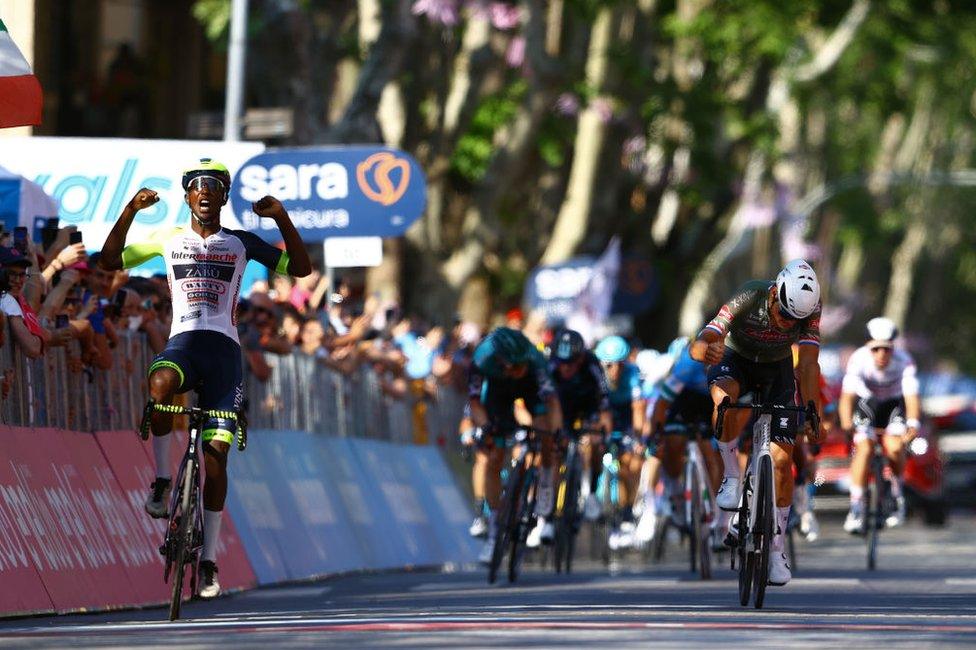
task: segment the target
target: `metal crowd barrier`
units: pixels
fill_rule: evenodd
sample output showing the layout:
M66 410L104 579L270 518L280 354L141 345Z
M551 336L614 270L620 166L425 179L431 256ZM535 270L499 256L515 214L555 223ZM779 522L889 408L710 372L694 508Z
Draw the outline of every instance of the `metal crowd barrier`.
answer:
M249 427L265 429L299 430L406 443L438 443L453 448L465 397L451 387L437 386L435 397L421 397L414 390L405 398L396 398L383 391L381 378L370 366L362 366L349 376L331 369L312 356L297 352L287 355L264 355L273 373L265 384L248 375L244 381ZM68 348L51 348L40 359L30 360L17 349L10 335L0 349L0 378L7 394L0 397L0 421L8 425L62 428L81 431L128 429L137 425L147 398L146 370L154 356L142 334L123 332L113 353L113 368L106 370L82 369L78 360L72 360Z

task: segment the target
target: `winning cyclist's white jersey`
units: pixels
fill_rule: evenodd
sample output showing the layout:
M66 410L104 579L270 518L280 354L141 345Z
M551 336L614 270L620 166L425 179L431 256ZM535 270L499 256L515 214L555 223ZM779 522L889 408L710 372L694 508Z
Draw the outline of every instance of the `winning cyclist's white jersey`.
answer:
M123 267L127 269L137 266L156 256L164 257L172 299L173 319L169 338L183 332L204 330L220 332L238 343L236 323L236 306L244 270L248 260L255 260L270 269L282 274L287 273L289 255L249 232L223 228L205 239L189 228L176 227L158 231L147 241L126 246L122 253Z
M919 388L915 364L910 354L902 349L894 349L889 365L883 369L876 368L869 346L862 346L853 353L848 362L842 386L842 392L855 394L864 399L874 398L880 401L899 398L905 395L917 395Z

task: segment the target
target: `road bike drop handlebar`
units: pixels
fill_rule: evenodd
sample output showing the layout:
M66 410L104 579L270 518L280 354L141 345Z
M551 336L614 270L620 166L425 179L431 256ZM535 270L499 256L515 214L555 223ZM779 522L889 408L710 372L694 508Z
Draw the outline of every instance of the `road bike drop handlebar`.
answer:
M732 403L730 398L726 396L718 407L715 437L721 439L725 413L729 409L749 409L755 412L775 414L782 412L803 413L811 425L811 431L818 431L820 423L814 400L809 400L806 407L779 405L769 405L754 403Z
M150 422L153 412L161 412L176 415L188 415L192 420L198 418L201 424L205 418L220 418L234 420L237 424L237 446L239 451L245 451L247 444L247 424L244 416L233 411L201 409L197 407L186 407L178 405L159 404L150 399L146 405L140 425L139 432L143 440L148 440L150 431Z

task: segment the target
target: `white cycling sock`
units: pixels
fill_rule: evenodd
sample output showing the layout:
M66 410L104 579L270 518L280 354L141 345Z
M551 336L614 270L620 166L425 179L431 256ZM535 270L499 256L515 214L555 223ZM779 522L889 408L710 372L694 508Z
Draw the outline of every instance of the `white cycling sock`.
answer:
M860 505L863 503L864 489L862 486L854 485L850 485L850 501L852 506L856 505Z
M737 453L737 447L738 437L737 439L727 442L719 441L718 444L719 451L724 465L723 476L730 478L740 478L740 471Z
M202 556L202 560L216 562L217 544L221 525L222 511L212 511L205 508L203 512L204 532L204 540Z
M170 471L171 462L170 451L171 449L172 433L162 436L152 435L152 442L156 467L156 476L160 478L171 479L171 469Z
M776 507L777 532L774 535L772 547L777 551L782 551L784 547L784 537L786 532L790 511L790 506L784 507Z

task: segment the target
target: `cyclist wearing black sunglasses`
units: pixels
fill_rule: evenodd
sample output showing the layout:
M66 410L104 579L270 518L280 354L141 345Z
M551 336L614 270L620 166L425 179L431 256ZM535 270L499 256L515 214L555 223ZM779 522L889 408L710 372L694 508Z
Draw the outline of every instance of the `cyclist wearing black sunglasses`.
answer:
M769 391L766 402L782 406L795 406L798 382L802 405L812 400L821 415L819 350L820 286L813 268L804 260L793 260L785 266L774 281L750 281L743 285L699 334L690 349L691 358L711 365L708 378L714 408L713 427L716 423L718 406L727 398L736 403L741 396L765 386ZM777 533L773 538L769 580L771 584L785 585L792 577L784 552L783 538L793 498L792 453L799 422L796 416L774 417L771 434L775 479ZM723 478L716 500L721 509L731 511L738 509L741 490L736 441L751 415L749 409L729 410L725 415L719 447L723 462ZM794 342L799 344L799 357L795 375L791 349ZM815 442L820 436L820 431L808 433Z
M135 267L157 256L164 258L172 300L173 318L166 346L149 367L149 393L156 404L172 404L175 394L197 390L200 409L239 412L243 391L242 355L236 327L235 311L245 265L252 259L277 272L301 277L310 273L311 265L306 248L280 201L268 195L251 205L255 215L275 219L287 251L281 251L250 232L223 228L220 223L220 211L227 201L232 178L224 165L206 157L183 173L182 184L191 215L190 226L161 229L146 241L125 246L125 238L138 212L159 202L157 192L143 187L130 200L104 243L99 263L106 271ZM214 417L207 421L202 432L206 479L204 487L204 542L200 566L201 582L200 597L214 598L220 590L216 577L216 550L227 487L226 463L228 450L236 431L236 419ZM170 457L172 414L155 411L151 422L157 474L144 507L155 518L167 517L171 478Z

